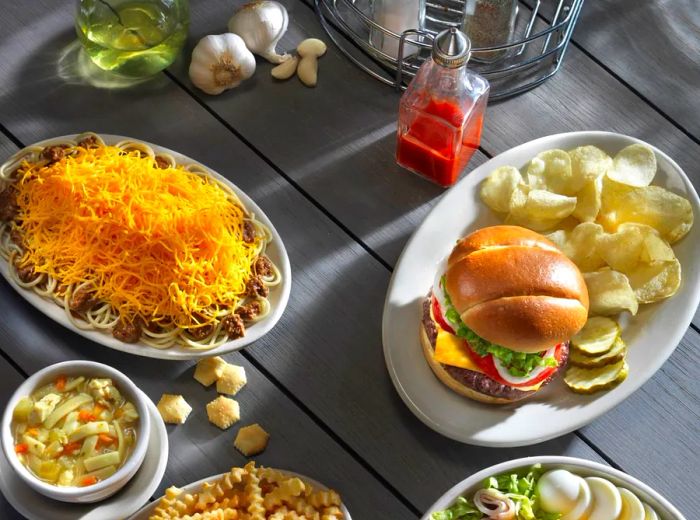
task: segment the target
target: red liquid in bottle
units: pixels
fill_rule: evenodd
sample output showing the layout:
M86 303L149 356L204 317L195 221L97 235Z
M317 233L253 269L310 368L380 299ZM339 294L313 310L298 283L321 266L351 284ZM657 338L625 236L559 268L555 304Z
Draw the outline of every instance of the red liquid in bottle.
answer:
M479 146L483 121L484 103L477 103L468 114L464 114L460 107L448 101L431 99L422 110L402 104L397 149L397 161L400 165L445 187L453 185Z

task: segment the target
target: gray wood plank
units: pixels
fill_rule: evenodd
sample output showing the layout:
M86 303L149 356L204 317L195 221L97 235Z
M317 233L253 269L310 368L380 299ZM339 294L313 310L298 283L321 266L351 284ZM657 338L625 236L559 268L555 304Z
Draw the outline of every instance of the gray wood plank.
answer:
M700 380L697 368L700 364L700 336L694 329L689 329L677 349L656 375L638 391L612 411L583 429L583 434L594 443L605 450L610 457L624 466L624 470L651 485L662 494L670 499L688 518L692 518L697 510L697 487L692 476L700 465L700 453L697 448L700 437Z
M700 81L700 14L696 0L677 0L673 2L624 0L596 0L584 3L578 25L573 36L573 40L647 100L693 135L696 140L700 139L700 106L697 102L696 92ZM545 12L552 2L543 2Z
M270 335L249 350L286 388L418 509L425 509L444 489L479 468L507 458L536 453L568 453L596 459L596 454L572 434L552 442L522 450L483 450L448 441L423 426L399 401L387 376L381 355L379 324L383 297L389 273L282 179L244 149L223 127L174 86L162 86L156 91L143 86L135 90L107 91L59 82L50 89L39 81L42 71L40 66L25 74L19 88L13 81L25 61L51 62L56 51L71 38L65 19L49 14L46 37L52 43L43 45L35 39L5 40L0 48L10 59L0 64L0 91L4 104L0 121L26 142L88 128L149 139L189 154L225 174L256 199L278 227L289 251L295 275L291 303L281 323ZM12 324L23 323L22 337L17 337L11 352L21 363L48 363L65 355L93 357L125 368L154 395L173 386L168 379L178 377L178 366L127 358L85 342L45 319L11 293L5 284L4 291L1 299L4 333L13 334ZM36 1L16 9L8 8L2 23L13 28L41 13L51 13ZM358 488L367 488L366 508L371 507L374 479L353 477L349 472L345 478L355 480ZM335 457L314 457L319 471L335 464ZM248 103L262 107L267 99L251 96ZM398 512L401 508L385 491L383 497Z

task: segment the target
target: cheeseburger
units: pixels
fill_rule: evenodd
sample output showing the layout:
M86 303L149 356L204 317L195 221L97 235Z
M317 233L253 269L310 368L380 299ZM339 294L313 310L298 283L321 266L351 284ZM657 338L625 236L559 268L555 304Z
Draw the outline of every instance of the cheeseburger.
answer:
M535 232L516 226L494 226L481 229L460 240L448 258L445 269L437 273L431 293L424 302L420 336L425 356L436 376L452 390L476 400L489 403L508 403L531 396L550 381L567 362L569 350L568 340L581 329L586 322L589 304L586 286L579 270L552 242Z

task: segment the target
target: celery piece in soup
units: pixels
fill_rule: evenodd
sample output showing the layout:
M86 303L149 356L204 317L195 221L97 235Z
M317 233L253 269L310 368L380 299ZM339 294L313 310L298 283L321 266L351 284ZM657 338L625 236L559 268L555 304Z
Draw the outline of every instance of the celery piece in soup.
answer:
M44 426L48 428L53 428L60 419L80 406L92 401L93 399L89 394L79 394L58 407L50 414L44 422Z
M104 453L82 460L87 471L92 472L107 466L113 465L117 465L121 462L119 453L115 451Z
M97 421L85 424L79 427L69 435L69 441L74 442L82 439L89 436L109 432L109 426L107 422L103 421Z

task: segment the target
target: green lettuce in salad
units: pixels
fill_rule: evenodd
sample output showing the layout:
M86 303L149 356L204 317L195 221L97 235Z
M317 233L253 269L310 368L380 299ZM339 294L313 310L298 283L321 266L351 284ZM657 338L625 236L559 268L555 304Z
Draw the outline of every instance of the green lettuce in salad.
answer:
M552 357L544 358L538 353L531 353L517 352L490 342L482 338L466 326L452 303L450 298L445 289L445 275L441 279L441 288L444 295L447 308L444 317L453 325L456 335L466 340L470 346L479 356L484 357L490 354L501 361L511 375L518 377L525 377L539 366L557 366L557 361Z
M487 478L483 483L483 489L495 489L504 494L515 503L517 512L516 520L559 520L562 515L558 513L548 513L540 510L536 484L544 471L540 464L536 464L524 475L515 473L499 475ZM431 520L482 520L485 516L475 506L472 499L460 496L453 505L442 511L432 513Z

